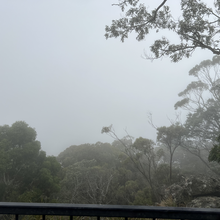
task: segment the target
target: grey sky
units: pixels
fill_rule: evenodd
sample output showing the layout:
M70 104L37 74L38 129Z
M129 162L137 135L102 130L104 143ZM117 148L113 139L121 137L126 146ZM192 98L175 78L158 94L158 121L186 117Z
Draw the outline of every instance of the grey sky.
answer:
M175 112L173 107L178 98L177 94L192 80L187 74L190 69L201 61L212 57L212 53L205 51L197 51L191 59L185 59L179 63L175 64L166 59L151 62L140 57L145 49L148 53L148 47L157 36L156 33L151 35L141 42L137 42L133 35L122 44L119 39L104 40L104 29L106 24L111 25L111 20L120 17L120 12L117 8L110 5L118 0L42 0L38 1L22 0L15 0L5 1L1 0L0 5L0 75L1 125L6 124L10 125L16 121L23 120L36 129L38 135L37 139L42 143L42 149L50 155L57 155L67 147L84 143L109 142L113 141L109 136L101 134L101 127L113 124L115 130L121 138L125 135L124 128L135 138L140 136L155 140L156 132L147 122L147 112L151 111L156 125L160 126L169 125L167 117L174 118ZM156 5L162 1L156 0L152 3Z

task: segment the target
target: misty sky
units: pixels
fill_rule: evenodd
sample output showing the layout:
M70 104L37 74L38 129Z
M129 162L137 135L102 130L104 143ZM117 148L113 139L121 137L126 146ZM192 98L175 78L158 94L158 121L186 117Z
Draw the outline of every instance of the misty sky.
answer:
M118 136L122 137L126 135L125 130L134 138L142 137L156 140L156 131L148 124L147 113L152 111L154 122L157 126L170 126L168 118L175 119L174 104L179 100L178 93L182 91L193 78L188 76L188 71L203 60L212 58L212 54L206 50L198 51L189 59L185 59L176 64L171 62L166 58L152 62L141 57L145 51L149 54L149 45L159 36L155 31L142 42L136 42L134 34L122 44L119 39L105 39L105 25L110 25L112 20L120 17L121 12L118 8L110 5L118 0L37 0L33 1L27 0L15 0L5 1L1 0L0 5L0 96L1 104L0 113L1 117L0 125L6 124L10 125L16 121L24 121L37 130L37 139L41 142L42 148L50 155L57 155L71 145L77 145L85 143L112 142L111 138L100 132L103 126L113 125ZM161 0L154 0L152 6L159 4ZM182 116L183 122L185 113L183 111ZM177 7L179 1L172 6Z

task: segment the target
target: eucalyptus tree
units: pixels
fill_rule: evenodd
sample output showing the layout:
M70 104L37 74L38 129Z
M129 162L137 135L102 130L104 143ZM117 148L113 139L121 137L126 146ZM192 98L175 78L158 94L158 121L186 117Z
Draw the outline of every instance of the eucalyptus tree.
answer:
M167 30L176 36L177 38L172 37L173 41L164 36L160 39L156 39L150 47L150 49L153 55L145 57L147 58L155 59L167 56L174 62L178 62L184 57L190 57L197 48L204 49L211 51L213 54L220 55L219 41L220 27L220 4L219 0L206 1L198 0L179 0L180 8L180 15L175 19L174 12L170 10L173 1L161 0L161 2L154 10L148 10L148 2L151 3L150 1L132 0L118 0L118 3L113 4L114 6L118 6L121 10L123 14L120 19L113 20L111 25L105 27L105 35L106 39L111 38L120 38L122 42L127 38L131 32L134 32L138 41L144 40L149 33L155 34L152 30L158 32L162 30ZM179 41L176 43L176 38Z
M158 154L155 153L154 148L155 144L152 140L140 137L136 139L134 143L132 143L133 138L129 135L125 136L124 138L120 139L119 138L115 132L113 126L112 128L112 125L107 127L103 127L101 133L105 133L109 135L116 140L121 143L120 148L125 155L129 158L133 165L144 178L151 189L152 190L153 198L154 200L158 201L160 200L160 196L158 192L158 185L154 178L158 163L162 155ZM125 148L123 150L121 146Z
M212 60L206 60L202 61L199 65L195 65L189 72L189 76L191 76L195 78L195 80L191 82L191 83L187 85L186 89L185 89L177 95L183 99L179 101L174 105L175 109L180 108L187 110L191 112L195 112L198 109L208 110L210 106L214 106L212 105L220 102L220 56L213 56Z
M178 94L182 99L175 104L175 109L181 108L185 110L189 111L184 125L188 132L187 136L187 140L182 146L190 152L199 158L206 166L212 170L211 164L209 164L207 156L209 153L219 134L220 130L220 63L220 56L215 56L210 60L205 60L191 69L188 75L193 76L196 80L191 82L183 91Z
M187 133L186 129L181 125L177 123L178 124L174 124L168 127L165 127L165 126L157 128L157 141L162 144L166 147L170 155L169 166L169 178L171 184L172 178L172 174L173 160L174 154L177 148L180 147L185 140L185 137Z

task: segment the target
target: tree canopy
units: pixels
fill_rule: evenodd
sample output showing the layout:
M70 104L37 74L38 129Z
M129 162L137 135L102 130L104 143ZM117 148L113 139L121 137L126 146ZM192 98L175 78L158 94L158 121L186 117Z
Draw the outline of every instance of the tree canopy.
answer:
M106 33L105 34L106 39L115 37L116 38L120 38L122 42L127 38L131 32L135 32L137 41L145 39L152 29L158 32L162 30L167 30L175 34L178 40L178 43L170 41L167 37L163 37L160 39L156 39L150 47L153 56L146 56L146 58L155 59L167 56L174 62L178 62L185 57L190 57L197 48L204 49L211 51L213 54L220 55L219 41L220 17L220 0L210 1L207 3L201 0L180 0L180 7L181 13L176 19L170 8L172 1L162 0L160 5L152 11L148 10L148 5L144 2L140 0L118 0L118 3L112 5L119 6L123 14L121 19L113 20L110 26L107 25L105 29Z
M164 127L157 128L157 141L162 144L168 149L170 156L170 164L169 162L170 168L170 183L172 179L172 175L173 159L174 153L179 146L180 148L182 141L183 143L186 133L186 132L185 128L177 123L168 127L162 126Z
M59 190L59 173L61 168L55 157L47 157L45 152L41 150L41 146L40 142L36 140L37 133L36 133L35 129L31 128L28 124L22 121L17 121L10 126L8 125L0 126L0 197L1 201L6 201L21 202L25 201L32 202L52 201L52 195Z
M220 76L219 72L220 62L220 56L215 55L211 60L204 60L199 64L195 66L189 71L189 75L194 77L196 80L191 82L187 86L183 91L178 94L182 99L174 105L175 109L182 108L189 111L184 125L187 131L187 141L183 145L192 153L200 158L206 165L206 166L211 168L209 164L207 159L203 156L210 152L211 149L219 134L220 128L220 86Z

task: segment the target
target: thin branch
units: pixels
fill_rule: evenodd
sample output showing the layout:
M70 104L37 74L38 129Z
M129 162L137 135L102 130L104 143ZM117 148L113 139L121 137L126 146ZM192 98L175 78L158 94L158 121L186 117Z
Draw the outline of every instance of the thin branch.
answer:
M147 23L152 22L156 19L156 18L158 10L165 4L167 0L164 0L157 8L154 13L154 14L153 18Z
M134 26L134 28L137 27L143 26L155 21L156 19L157 14L160 8L165 4L167 0L164 0L156 9L154 12L154 14L152 18L144 23L143 23L139 25Z
M112 6L120 6L126 3L128 1L126 0L124 2L117 4L112 4Z

